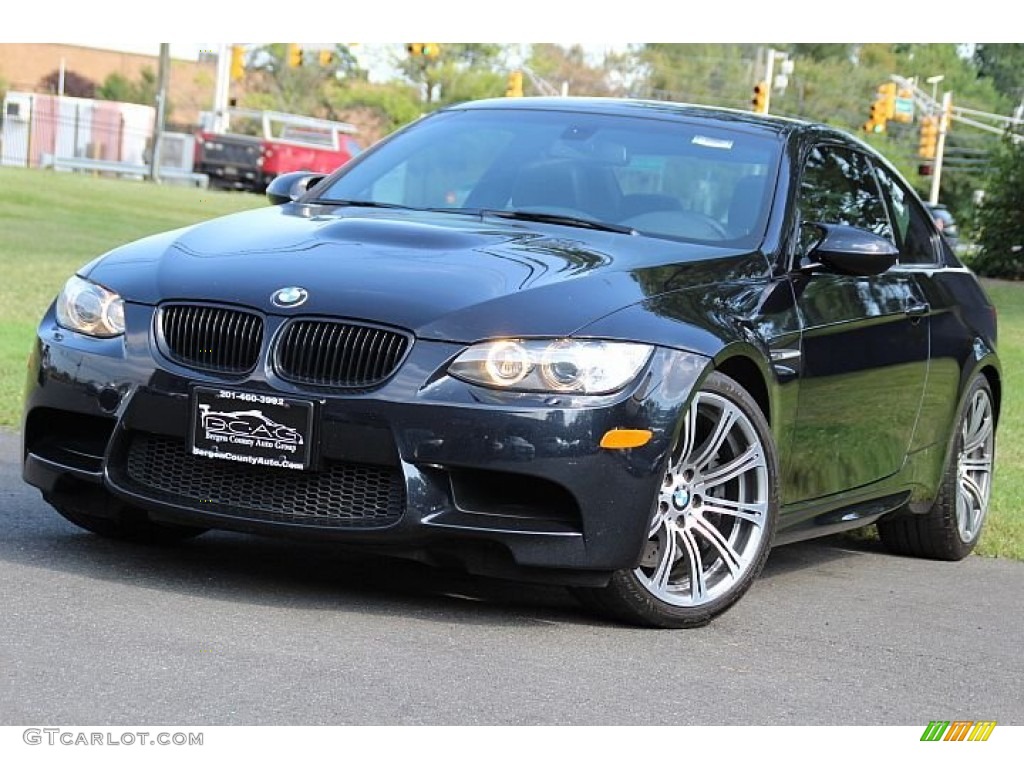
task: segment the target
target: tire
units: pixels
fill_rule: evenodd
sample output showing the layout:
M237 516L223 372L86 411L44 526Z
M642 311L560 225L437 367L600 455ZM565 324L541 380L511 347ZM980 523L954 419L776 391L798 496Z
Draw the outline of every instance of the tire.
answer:
M953 443L934 504L926 514L908 515L878 522L877 526L882 543L891 553L939 560L956 561L965 558L976 546L988 511L995 454L995 412L992 391L984 374L977 374L972 380L957 418Z
M655 500L650 532L637 567L616 571L605 588L578 588L577 595L586 606L626 623L665 628L701 627L733 605L748 590L765 565L776 527L779 507L778 460L768 423L754 399L731 378L716 372L709 375L687 409Z
M46 501L64 518L80 528L103 537L116 540L157 545L173 544L205 533L208 529L198 527L175 525L150 521L143 511L131 508L122 508L113 516L101 515L91 511L88 502L95 500L87 496L86 503L80 504L64 496L60 498L45 497ZM116 507L117 503L111 499L110 504Z

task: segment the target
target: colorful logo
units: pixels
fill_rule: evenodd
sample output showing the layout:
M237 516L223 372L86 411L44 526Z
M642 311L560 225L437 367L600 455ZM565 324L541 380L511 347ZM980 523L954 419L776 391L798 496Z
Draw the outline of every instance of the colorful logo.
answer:
M987 741L997 724L997 721L930 721L921 737L920 741Z

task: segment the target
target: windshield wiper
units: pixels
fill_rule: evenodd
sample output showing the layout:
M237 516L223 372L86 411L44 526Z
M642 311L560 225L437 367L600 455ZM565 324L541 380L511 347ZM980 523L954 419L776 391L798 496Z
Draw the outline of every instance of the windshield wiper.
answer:
M331 199L327 198L317 198L305 202L308 204L318 204L342 206L355 207L382 208L392 209L417 210L408 206L398 204L364 200Z
M637 231L631 227L580 217L564 214L549 213L541 211L482 209L480 214L503 218L578 227L631 235L636 235Z

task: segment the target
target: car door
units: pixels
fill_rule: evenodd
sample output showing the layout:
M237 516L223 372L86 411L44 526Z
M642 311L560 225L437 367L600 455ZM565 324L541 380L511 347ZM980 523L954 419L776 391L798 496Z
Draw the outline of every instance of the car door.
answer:
M792 280L802 325L802 363L798 406L783 500L788 503L818 498L867 485L898 472L906 459L920 405L928 367L928 308L912 275L895 268L877 276L856 276L804 269L821 231L810 223L841 224L859 227L893 240L892 227L872 167L861 153L839 144L818 144L807 153L800 172L797 211L801 228Z

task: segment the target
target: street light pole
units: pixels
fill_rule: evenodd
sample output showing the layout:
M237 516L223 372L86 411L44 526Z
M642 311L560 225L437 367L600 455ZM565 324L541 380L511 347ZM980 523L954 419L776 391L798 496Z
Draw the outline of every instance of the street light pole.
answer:
M952 92L947 90L944 94L939 117L939 127L937 139L935 158L929 201L932 204L938 204L943 160L945 140L949 125L949 118L952 101Z
M769 114L770 108L770 101L773 84L773 76L776 51L772 48L768 48L766 59L765 78L766 90L764 100L764 114Z

